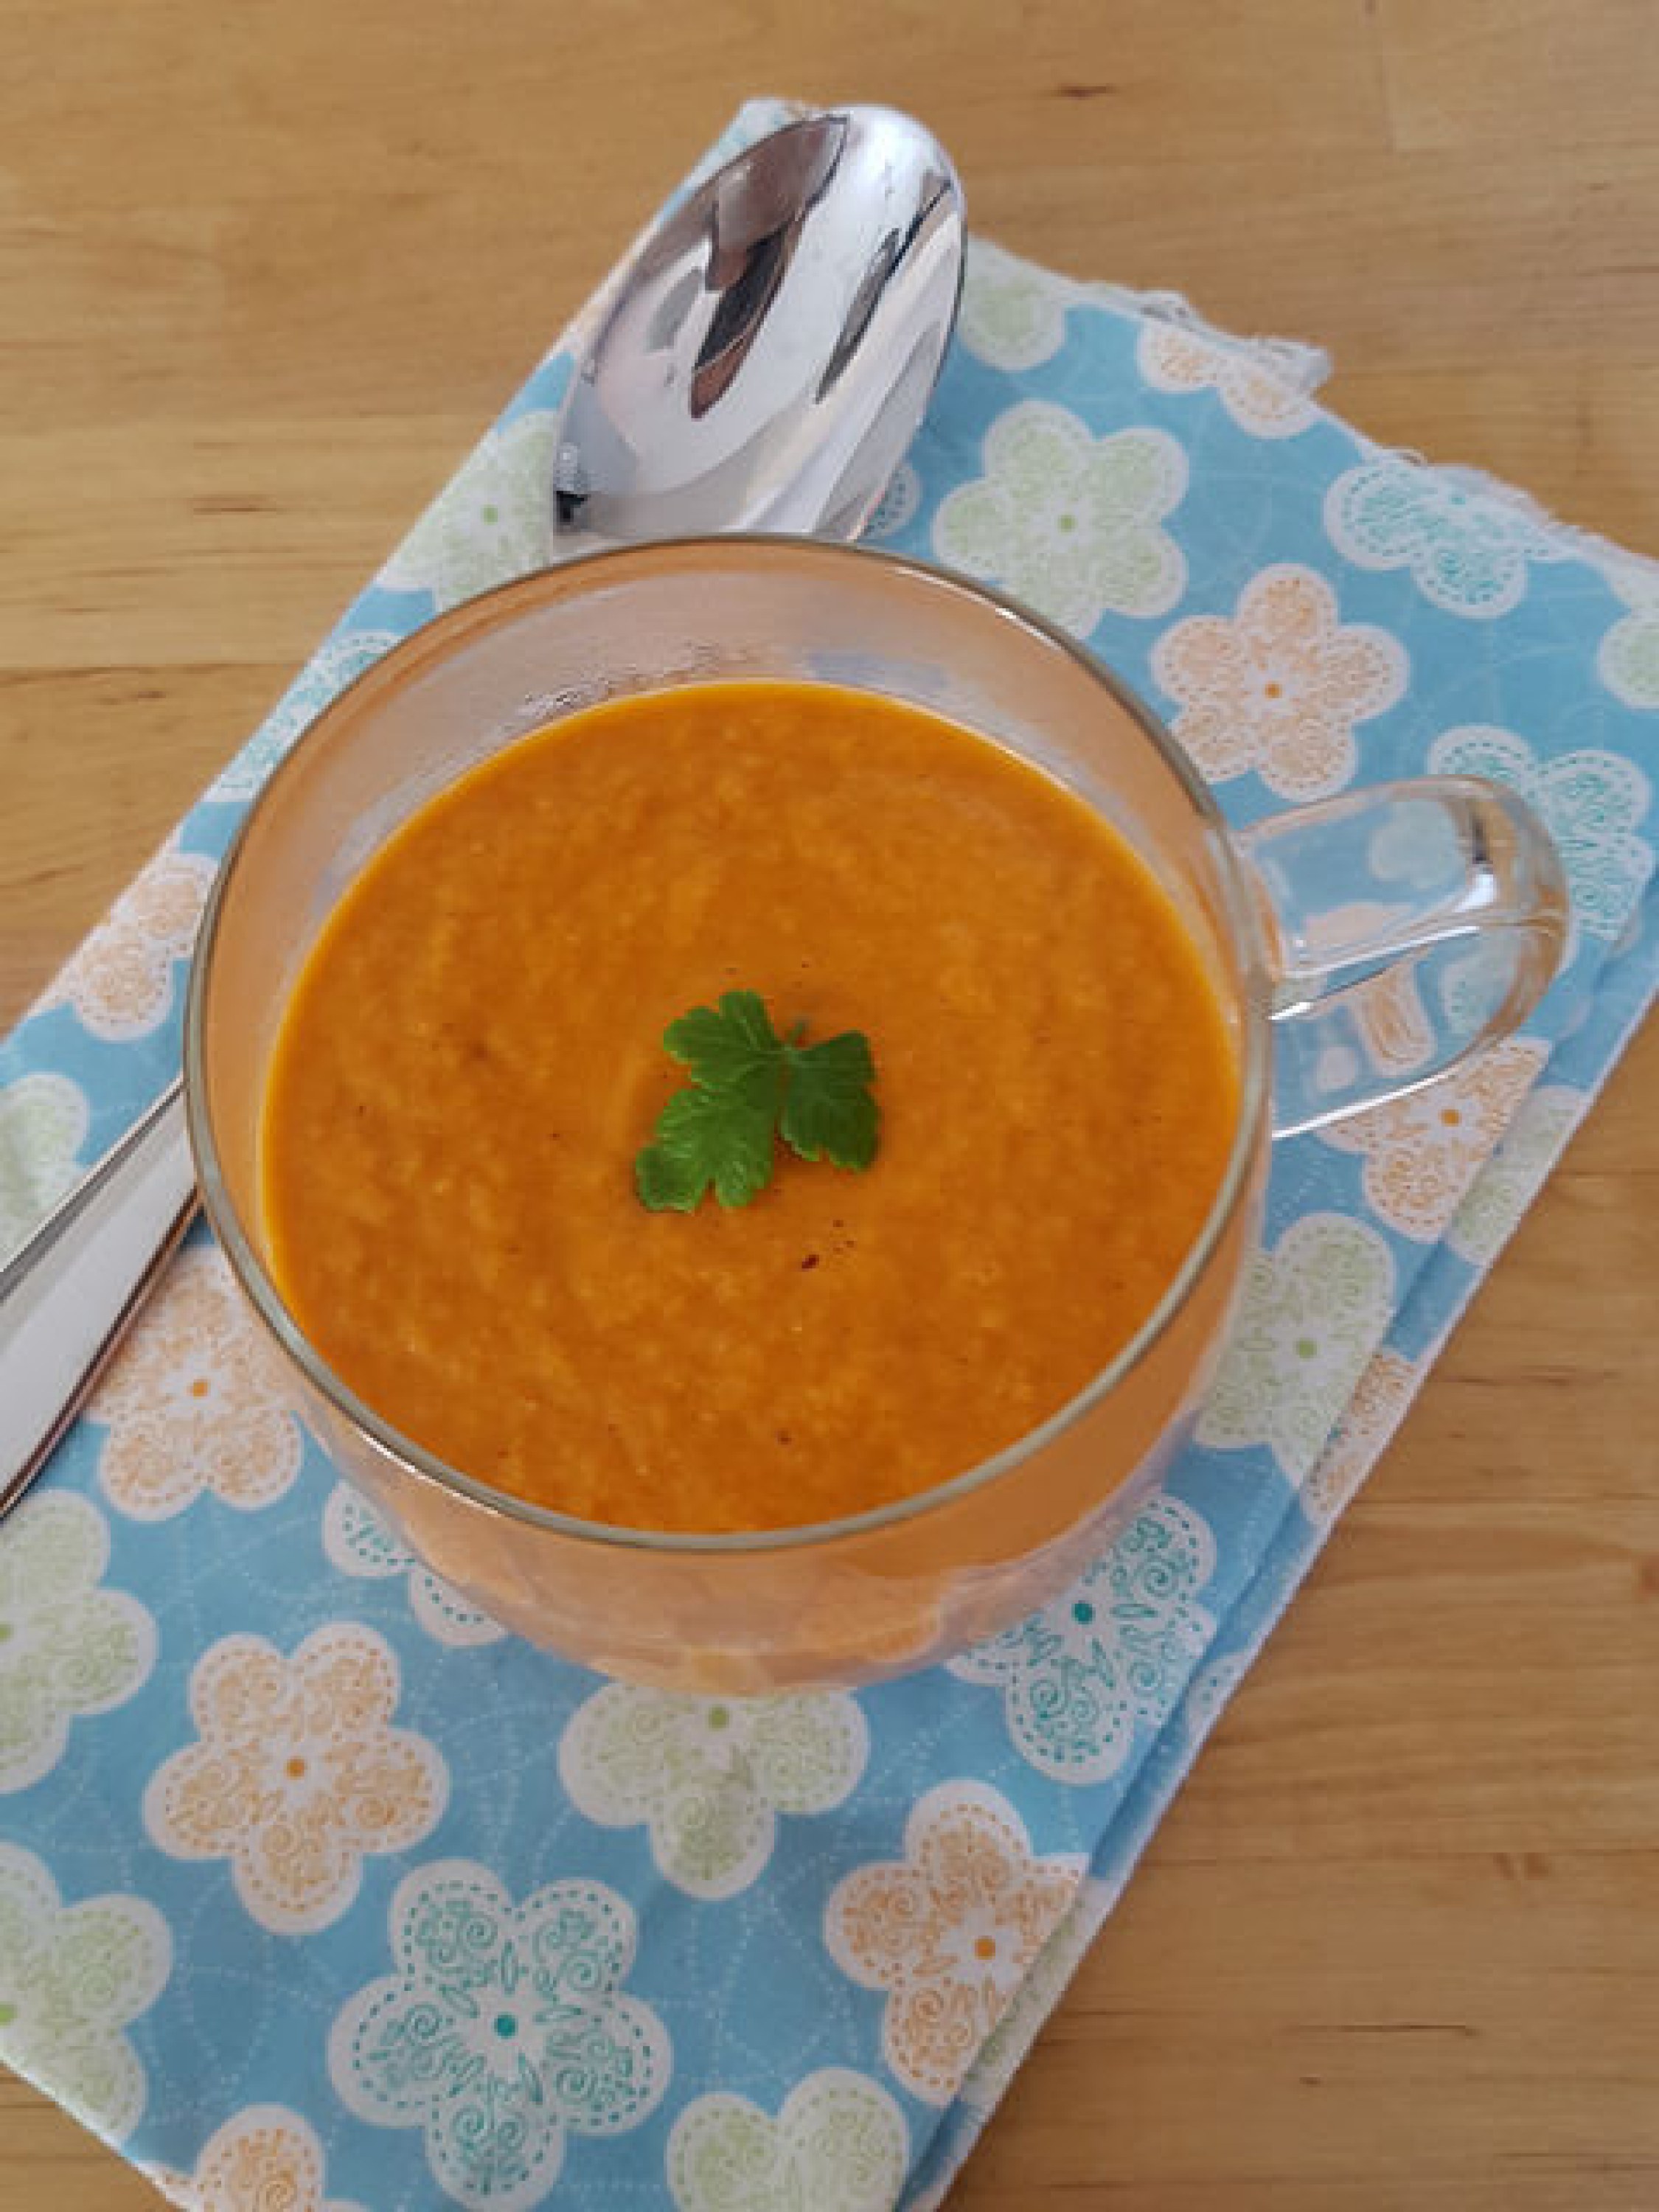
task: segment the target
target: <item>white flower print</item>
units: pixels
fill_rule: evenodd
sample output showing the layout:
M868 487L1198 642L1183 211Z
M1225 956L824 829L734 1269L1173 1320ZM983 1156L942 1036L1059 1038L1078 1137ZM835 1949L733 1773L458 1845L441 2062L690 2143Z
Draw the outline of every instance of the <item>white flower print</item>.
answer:
M1079 1786L1103 1781L1123 1768L1139 1729L1161 1725L1215 1629L1215 1620L1197 1599L1216 1568L1217 1549L1209 1526L1188 1505L1165 1495L1146 1507L1109 1552L1064 1593L1024 1620L948 1662L950 1671L963 1680L1000 1688L1010 1737L1026 1762L1053 1780Z
M1510 786L1538 811L1555 842L1565 873L1575 928L1609 945L1616 940L1654 871L1653 843L1637 832L1648 813L1652 794L1650 781L1632 759L1600 748L1581 748L1552 757L1541 757L1526 738L1497 725L1464 725L1445 731L1431 744L1427 762L1431 773L1490 777Z
M902 2190L908 2166L908 2137L902 2113L890 2094L874 2080L837 2066L814 2072L792 2088L774 2118L748 2098L728 2092L708 2093L692 2100L677 2118L668 2144L665 2174L677 2212L891 2212Z
M112 1893L64 1905L51 1874L34 1853L0 1842L0 2059L29 2076L89 2127L118 2142L130 2132L143 2112L149 2094L145 2071L125 2031L159 1996L171 1970L171 1941L167 1923L151 1905L137 1896Z
M15 1250L73 1183L79 1171L78 1155L87 1136L90 1115L85 1096L73 1082L56 1073L40 1071L26 1073L0 1089L0 1264Z
M321 1521L325 1554L341 1572L362 1579L394 1578L406 1574L411 1612L422 1628L436 1641L454 1647L480 1646L503 1640L507 1632L452 1585L427 1567L398 1540L385 1519L348 1484L337 1483L328 1498Z
M942 559L970 575L997 582L1054 622L1086 637L1107 612L1151 617L1168 611L1179 599L1187 578L1184 557L1161 523L1181 500L1187 484L1187 458L1178 444L1161 430L1135 427L1097 439L1078 417L1052 403L1029 400L1007 410L993 424L984 441L985 477L953 489L941 503L933 524L934 548Z
M148 1609L131 1595L100 1586L110 1553L108 1525L94 1504L70 1492L46 1490L26 1499L0 1528L0 1794L24 1789L50 1771L62 1758L74 1720L111 1711L129 1699L152 1674L156 1650L155 1625Z
M380 573L380 582L387 591L430 592L439 611L546 564L551 543L551 488L556 410L532 410L491 430L400 544Z
M1242 1304L1220 1370L1197 1424L1198 1441L1212 1448L1231 1449L1267 1443L1289 1480L1299 1486L1329 1436L1389 1319L1395 1270L1387 1246L1376 1230L1337 1213L1309 1213L1291 1224L1273 1251L1261 1250L1250 1261Z
M1513 611L1525 594L1530 562L1554 562L1565 557L1565 544L1520 504L1504 497L1493 486L1469 483L1446 470L1435 470L1384 454L1345 472L1329 486L1323 509L1327 532L1335 548L1356 566L1376 571L1406 568L1423 596L1447 612L1473 619L1492 619Z
M609 1684L596 1692L574 1713L559 1744L559 1772L569 1796L584 1815L605 1826L647 1825L655 1863L669 1881L692 1896L710 1899L731 1897L752 1884L768 1863L775 1846L777 1816L820 1814L844 1802L862 1774L867 1756L867 1728L856 1698L842 1692L723 1699Z
M494 1872L473 1862L453 1860L420 1868L404 1878L391 1902L392 1971L349 1999L329 2038L329 2074L347 2109L376 2126L422 2130L428 2165L440 2188L471 2212L524 2212L544 2203L559 2175L568 2136L609 2137L635 2129L659 2103L672 2072L670 2039L653 2008L622 1989L635 1954L636 1926L631 1907L609 1887L592 1880L561 1879L515 1905Z

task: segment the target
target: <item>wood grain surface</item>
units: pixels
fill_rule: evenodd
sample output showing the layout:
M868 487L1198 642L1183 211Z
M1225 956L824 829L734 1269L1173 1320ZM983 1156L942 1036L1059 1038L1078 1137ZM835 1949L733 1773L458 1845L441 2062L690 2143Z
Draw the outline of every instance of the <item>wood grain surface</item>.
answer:
M1334 404L1379 437L1495 469L1573 520L1659 553L1659 9L1653 0L3 0L0 140L0 1020L15 1012L226 757L672 181L750 92L887 100L923 115L956 154L978 228L1078 274L1184 289L1224 325L1316 337L1337 356ZM1659 2197L1659 1406L1650 1346L1659 1284L1659 1032L1638 1041L1224 1723L957 2189L964 2212L1649 2212ZM0 2084L0 2212L139 2212L149 2187L27 2088Z

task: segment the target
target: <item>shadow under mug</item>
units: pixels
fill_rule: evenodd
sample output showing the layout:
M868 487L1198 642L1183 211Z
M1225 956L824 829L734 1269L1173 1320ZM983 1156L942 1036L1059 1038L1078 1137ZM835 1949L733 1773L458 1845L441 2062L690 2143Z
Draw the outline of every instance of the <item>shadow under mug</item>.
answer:
M1525 1018L1559 963L1567 914L1559 859L1537 818L1508 790L1470 779L1423 779L1324 800L1231 833L1177 746L1147 708L1066 636L992 592L889 555L812 541L726 538L639 546L538 573L442 615L356 680L311 726L252 807L211 896L191 970L185 1061L190 1127L206 1212L249 1300L274 1339L297 1407L339 1466L428 1563L508 1627L599 1670L672 1688L736 1693L870 1680L932 1662L1024 1614L1081 1571L1144 1500L1188 1434L1214 1367L1256 1236L1271 1137L1314 1127L1421 1085ZM299 968L346 884L409 814L476 763L527 732L605 699L671 686L752 678L826 681L909 702L975 729L1056 777L1110 820L1154 869L1200 951L1238 1051L1241 1104L1229 1160L1208 1218L1154 1312L1076 1398L997 1456L901 1502L827 1524L746 1535L672 1535L582 1522L493 1489L406 1438L329 1370L283 1304L270 1271L255 1170L264 1081L277 1027Z

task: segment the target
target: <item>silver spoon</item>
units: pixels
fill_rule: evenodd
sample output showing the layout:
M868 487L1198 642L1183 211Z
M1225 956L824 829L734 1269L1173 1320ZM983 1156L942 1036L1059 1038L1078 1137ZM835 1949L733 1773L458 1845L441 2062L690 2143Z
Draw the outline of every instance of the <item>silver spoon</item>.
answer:
M593 335L576 363L556 431L550 559L562 560L606 543L744 528L850 538L866 523L922 418L956 321L965 235L961 190L949 160L930 134L908 117L880 107L853 106L785 125L725 164L655 225L614 279ZM175 1081L0 1268L0 1516L23 1494L82 1405L193 1216L198 1198L179 1081Z

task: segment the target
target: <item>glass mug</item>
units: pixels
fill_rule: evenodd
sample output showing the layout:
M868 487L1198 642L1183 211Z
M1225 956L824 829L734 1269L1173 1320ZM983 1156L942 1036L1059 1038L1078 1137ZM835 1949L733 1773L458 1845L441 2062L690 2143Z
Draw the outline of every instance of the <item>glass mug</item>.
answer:
M190 1126L206 1212L249 1300L274 1339L297 1407L333 1458L422 1559L507 1626L607 1674L677 1688L737 1693L868 1680L929 1663L1025 1614L1087 1565L1155 1486L1189 1430L1214 1369L1258 1229L1270 1140L1415 1087L1522 1020L1556 969L1567 908L1558 856L1537 819L1507 790L1473 781L1434 778L1320 802L1233 834L1158 720L1097 661L1036 617L985 590L885 554L810 541L738 538L660 544L603 554L511 584L437 618L363 675L323 712L264 789L215 885L191 969L185 1060ZM827 1524L749 1534L665 1534L585 1522L490 1488L408 1440L331 1372L283 1305L270 1271L255 1175L263 1089L277 1024L300 965L347 883L407 815L472 765L526 732L606 698L669 686L742 678L819 679L906 700L970 727L1048 771L1107 816L1157 872L1198 945L1233 1034L1243 1079L1231 1152L1207 1220L1153 1313L1078 1396L995 1457L902 1501Z

